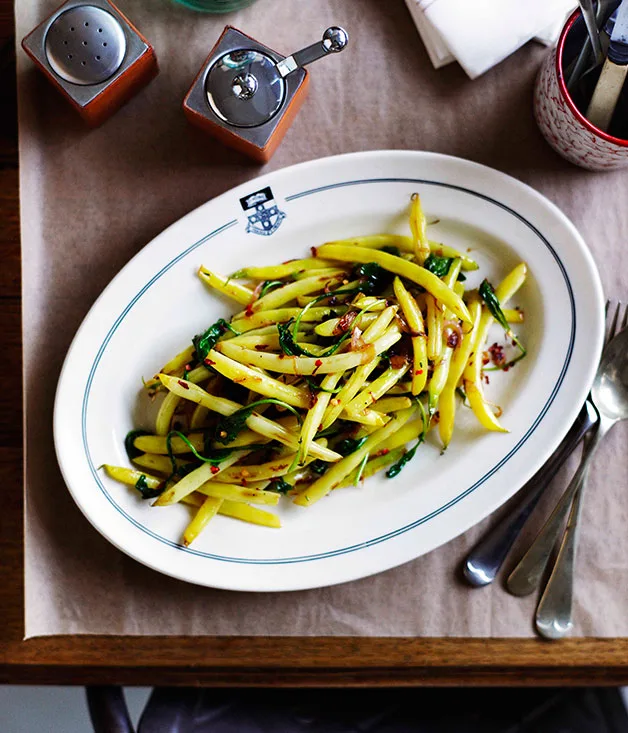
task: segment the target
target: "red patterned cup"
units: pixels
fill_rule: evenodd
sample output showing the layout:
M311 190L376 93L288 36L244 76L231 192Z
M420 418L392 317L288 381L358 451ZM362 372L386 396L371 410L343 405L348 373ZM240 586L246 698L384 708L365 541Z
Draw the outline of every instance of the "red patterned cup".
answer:
M577 108L567 90L563 69L563 63L567 64L581 48L585 33L579 9L572 14L562 31L557 46L545 60L539 72L534 93L534 112L537 123L547 142L562 156L574 164L590 170L599 171L615 169L628 166L628 140L605 133L589 122Z

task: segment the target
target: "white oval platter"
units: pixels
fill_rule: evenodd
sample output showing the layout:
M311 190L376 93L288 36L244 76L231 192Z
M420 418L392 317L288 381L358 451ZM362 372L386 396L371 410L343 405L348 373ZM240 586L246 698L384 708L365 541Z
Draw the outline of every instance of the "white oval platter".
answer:
M444 544L487 516L517 491L549 457L577 415L593 379L603 339L603 299L599 276L587 247L571 222L543 196L511 177L469 161L425 152L375 151L316 160L264 175L210 201L175 223L142 249L111 282L88 313L70 348L59 381L54 414L54 436L59 463L71 494L91 524L119 549L152 568L185 581L220 588L250 591L284 591L332 585L387 570ZM184 548L179 541L191 511L185 506L156 509L130 489L108 479L98 467L104 463L128 465L123 443L127 431L137 426L136 405L142 377L148 377L212 322L233 312L231 305L211 295L194 274L201 263L226 274L249 264L268 264L306 256L311 247L332 239L388 231L407 233L408 197L418 190L428 217L439 221L430 227L430 237L471 252L480 264L480 276L498 282L518 261L527 261L531 275L516 301L527 317L520 331L530 355L507 373L492 374L488 397L502 406L507 434L487 434L463 408L454 440L442 456L435 440L426 444L395 480L375 476L362 486L340 490L308 509L284 501L279 510L283 526L280 530L253 526L218 515L192 547Z

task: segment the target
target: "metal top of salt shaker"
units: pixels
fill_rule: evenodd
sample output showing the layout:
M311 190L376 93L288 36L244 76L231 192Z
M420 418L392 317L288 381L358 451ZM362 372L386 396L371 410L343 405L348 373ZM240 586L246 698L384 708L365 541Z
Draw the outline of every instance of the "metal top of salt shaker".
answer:
M286 99L286 86L285 77L300 68L331 53L342 51L348 43L348 34L340 27L330 27L324 32L322 40L278 61L260 50L242 48L225 53L213 63L206 76L205 89L208 103L215 114L225 123L237 127L251 128L264 124L277 114Z
M124 59L127 45L124 31L120 23L112 14L101 8L93 5L79 5L63 12L55 18L46 32L45 41L45 52L49 65L60 78L70 83L85 86L101 83L114 75L119 69Z

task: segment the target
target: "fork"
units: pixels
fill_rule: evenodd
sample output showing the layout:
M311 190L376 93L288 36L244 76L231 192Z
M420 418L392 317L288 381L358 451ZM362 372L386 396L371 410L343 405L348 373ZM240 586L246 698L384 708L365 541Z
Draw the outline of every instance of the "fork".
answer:
M539 583L557 540L566 515L570 511L569 517L554 568L537 610L537 630L547 638L561 638L571 627L571 603L578 520L583 492L588 472L589 459L601 438L616 420L601 417L598 428L585 447L579 468L549 518L528 550L508 578L507 589L515 595L524 595L533 591ZM628 326L628 306L621 319L621 302L615 309L609 328L609 337L602 360L613 348L613 338ZM600 376L598 371L594 388Z

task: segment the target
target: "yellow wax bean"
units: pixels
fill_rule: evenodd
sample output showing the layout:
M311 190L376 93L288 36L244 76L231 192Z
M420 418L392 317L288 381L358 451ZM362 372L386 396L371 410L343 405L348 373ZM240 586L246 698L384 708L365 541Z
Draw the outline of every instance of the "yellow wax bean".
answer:
M163 367L160 371L164 373L170 373L182 368L191 361L195 350L193 345L189 345L189 346L168 362Z
M328 268L324 268L301 271L293 274L292 277L295 279L302 279L306 277L313 277L313 276L329 278L338 277L346 277L347 273L347 270L336 267L332 267ZM311 299L305 296L300 296L305 299L304 306Z
M217 465L205 463L193 470L176 483L164 491L157 499L154 506L166 506L178 502L185 496L196 490L207 481L235 463L251 451L246 450L239 450L232 453Z
M281 528L281 523L279 517L271 513L255 507L240 503L224 500L220 508L219 513L223 515L238 519L246 522L272 528Z
M168 476L172 473L172 462L168 456L161 454L155 454L145 453L131 459L137 465L161 473ZM177 466L184 466L189 465L190 461L183 459L177 459Z
M330 282L330 278L323 276L316 276L314 277L308 277L282 286L272 290L268 293L254 302L250 307L252 312L277 309L292 301L297 299L297 297L323 290L326 284ZM245 317L248 313L242 312L234 316L234 320Z
M182 399L172 393L167 393L159 409L155 423L155 434L165 436L169 432L172 419L177 408Z
M240 466L241 465L231 467L216 475L216 482L248 484L249 481L257 481L275 478L286 475L293 470L292 465L296 458L296 453L290 453L278 457L274 460L264 464ZM310 453L304 461L304 465L314 460L313 456ZM327 441L322 439L320 442L310 444L313 445L325 446Z
M156 489L163 483L163 479L151 476L141 471L113 465L106 464L102 466L109 477L121 483L131 486L135 486L139 480L143 478L147 487L151 489Z
M424 428L423 418L410 420L389 438L381 443L378 447L378 452L387 450L392 451L418 439L419 435L423 432Z
M478 300L474 300L469 303L469 309L473 324L471 330L463 334L461 342L453 353L447 382L440 396L439 403L439 434L444 448L447 448L453 434L456 405L456 389L461 379L467 363L470 357L476 337L476 330L479 325L482 312L481 304Z
M404 286L400 278L396 277L393 284L395 294L399 302L406 321L412 332L413 358L412 375L412 385L411 390L413 395L418 395L425 387L427 379L428 370L427 337L421 312L416 301Z
M390 272L405 278L423 287L432 295L464 322L468 323L470 319L467 308L460 297L439 278L428 270L416 264L406 261L401 258L382 251L359 247L353 247L326 244L319 247L319 253L324 256L341 261L358 262L363 263L374 262Z
M510 323L523 323L525 319L524 311L517 309L511 309L504 308L502 311L506 319Z
M386 424L390 419L390 417L377 410L369 409L365 409L359 412L350 412L345 409L341 414L341 418L345 420L358 423L366 426L381 427Z
M361 447L332 466L325 474L315 481L304 491L299 493L294 499L294 503L301 506L310 506L317 501L339 486L343 479L361 464L365 456L375 450L379 444L397 431L411 416L413 409L409 409L396 414L388 424L372 433Z
M353 400L347 404L346 409L348 413L359 413L372 405L384 395L393 386L402 378L409 368L409 364L405 363L401 367L388 369L366 388L359 393Z
M414 253L414 243L412 238L404 235L386 234L378 234L351 238L343 240L330 241L326 244L333 244L353 246L376 249L380 249L387 246L397 247L401 251L407 253ZM467 254L461 252L449 246L433 240L428 241L430 252L439 256L462 259L462 269L467 271L478 269L478 264Z
M436 361L440 356L442 349L442 327L443 321L440 315L440 309L434 297L430 295L426 295L427 313L426 317L427 325L427 338L426 349L428 358L432 361Z
M226 343L215 345L220 353L227 356L236 364L257 366L270 371L286 374L305 375L327 374L352 369L373 359L376 354L374 346L367 344L361 349L328 356L314 357L290 356L282 353L276 354L250 350L239 345ZM258 385L249 387L258 392L272 396L277 392L276 387L263 389L264 385L262 380L258 380ZM309 407L309 397L304 397L298 404L294 401L288 403L298 407ZM226 374L217 362L216 367L221 373ZM209 357L214 360L211 351ZM247 368L242 365L242 370Z
M361 236L326 242L328 244L376 249L380 249L387 246L396 247L400 250L407 252L414 252L414 245L412 239L406 235L386 234L380 234Z
M254 489L248 487L212 481L208 481L197 489L197 491L207 496L212 496L216 498L229 500L237 502L258 504L271 506L279 504L279 494L272 492Z
M211 410L223 415L231 415L244 406L234 401L212 395L196 385L191 385L189 390L184 390L177 379L164 375L160 375L161 382L170 390L189 400L205 406ZM278 441L293 448L298 449L298 435L277 421L272 421L254 412L246 421L247 427L266 438ZM312 456L328 461L334 461L339 460L341 456L337 453L325 447L314 443L311 450ZM157 450L146 451L156 453ZM138 446L142 450L147 450Z
M279 323L284 323L295 318L301 314L302 309L297 307L287 307L278 309L257 312L231 322L232 327L237 331L241 333L262 327L273 326ZM346 312L347 306L314 306L304 313L301 318L300 329L305 324L309 322L320 322L325 319Z
M151 454L167 455L167 441L165 436L149 435L141 435L134 439L133 445L136 449ZM183 454L191 452L189 447L179 436L173 436L171 440L171 448L174 455ZM204 437L202 433L190 433L187 438L192 445L197 451L202 452L204 445Z
M487 308L483 308L469 360L463 374L465 394L474 413L482 425L491 431L508 432L501 425L488 404L484 396L482 386L482 371L483 347L486 341L490 327L494 320ZM504 303L516 293L525 280L527 273L527 267L525 263L520 263L508 274L495 290L495 294L500 304Z
M185 530L183 536L183 545L187 547L197 538L209 522L218 512L222 504L222 500L214 497L207 497L196 513L194 517Z
M445 321L452 317L448 309L444 308L438 313L438 318L440 322L438 329L441 332L443 341L440 355L436 360L434 366L433 373L428 386L428 413L430 417L434 414L437 408L439 398L446 385L452 356L455 344L451 347L445 333ZM449 287L454 289L456 285L461 266L461 261L457 258L451 264L447 273L443 278L444 283Z
M253 291L249 288L211 271L202 265L199 269L198 274L203 282L239 303L246 306L253 299Z
M430 249L426 231L426 221L421 204L419 193L415 193L411 195L410 216L409 221L413 239L414 251L415 260L420 264L424 264L423 263L430 253Z
M360 478L362 481L374 475L384 468L396 462L404 455L405 451L401 448L396 449L372 459L367 462L361 474ZM359 468L357 468L348 475L340 484L337 488L344 488L349 486L353 486L358 478Z
M324 390L334 390L342 376L342 372L327 375L321 382L321 391L316 394L314 405L309 409L302 425L300 439L300 448L298 454L298 460L301 466L309 452L310 446L319 430L322 420L330 400L332 396L331 392Z
M333 263L325 261L316 257L311 258L292 260L282 264L276 265L253 267L247 267L239 270L230 277L234 279L255 279L263 281L268 280L278 280L289 277L307 270L334 267Z
M286 384L226 355L237 352L240 358L250 354L259 357L272 356L274 355L245 349L234 344L226 353L216 350L229 342L216 344L216 348L209 351L206 358L206 362L228 379L264 396L281 400L295 407L308 408L309 404L309 395L303 390ZM264 360L250 358L248 364L264 368L268 368ZM313 364L317 359L311 359Z
M317 325L314 330L316 334L326 337L338 336L339 334L335 332L342 318L334 318L325 321ZM374 322L377 317L377 313L369 312L358 316L350 323L350 328L352 329L357 326L357 327L362 329Z
M408 397L402 397L386 396L379 399L373 406L374 409L381 413L387 414L411 407L412 405L412 400Z

